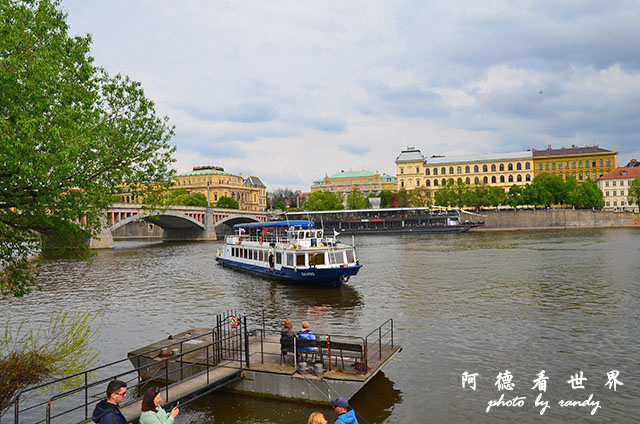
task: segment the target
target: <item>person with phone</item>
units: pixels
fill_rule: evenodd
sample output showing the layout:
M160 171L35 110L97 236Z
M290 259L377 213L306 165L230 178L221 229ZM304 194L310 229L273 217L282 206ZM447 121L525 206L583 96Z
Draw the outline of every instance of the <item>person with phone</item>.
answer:
M157 387L150 387L145 393L142 402L142 407L141 405L142 412L139 419L139 424L173 424L176 416L179 414L179 410L177 406L172 409L170 413L167 413L160 405L162 398L160 391Z

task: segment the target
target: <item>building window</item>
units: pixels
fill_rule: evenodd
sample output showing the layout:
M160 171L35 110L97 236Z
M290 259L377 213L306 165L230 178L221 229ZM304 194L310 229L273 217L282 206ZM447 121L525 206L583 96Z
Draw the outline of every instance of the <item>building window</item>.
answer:
M479 172L479 167L478 165L474 165L474 172L477 173Z
M434 183L433 181L434 186L438 186L438 180L436 179L434 179Z
M470 166L467 165L465 168L465 173L470 173Z
M531 177L530 174L526 174L525 179L527 181L531 181Z
M525 164L525 168L526 170L530 170L531 165L529 164L531 163L527 162Z
M516 169L518 170L522 170L522 165L519 161L516 165Z
M606 166L609 167L610 167L610 161L608 158L606 161Z
M451 167L449 167L449 174L452 175L454 174L454 169L451 165Z
M416 173L419 174L420 172L420 168L418 167L416 167Z
M609 187L609 181L605 181L605 186L608 187Z
M617 192L618 191L614 190L613 189L612 196L617 196Z
M438 175L438 170L439 169L435 168L433 170L433 175Z
M441 169L441 175L446 175L446 169L447 168L443 167Z
M522 182L522 175L520 174L517 175L517 180L518 182Z
M420 187L418 186L420 186L420 181L418 178L416 181L416 186Z
M508 164L508 169L509 171L513 171L514 167L513 169L513 164L511 163Z
M617 201L614 200L613 202L613 206L617 206Z
M609 191L607 191L609 190L605 191L605 196L609 197Z
M556 169L556 163L554 162L552 163L551 164L551 169L554 170Z
M578 161L578 168L582 168L582 161Z
M491 177L491 181L492 183L496 183L497 181L496 177L495 175Z
M558 162L558 169L562 169L562 162Z
M545 170L549 170L549 163L545 163Z
M539 170L543 170L543 164L541 163L539 163Z
M600 159L599 162L599 166L602 167L603 165L603 159Z
M513 181L513 175L509 175L508 178L509 183L512 183Z
M606 206L610 206L610 202L608 200L606 203Z
M594 160L596 159L592 160L592 167L596 167L596 160Z
M400 183L401 188L405 187L404 186L404 180L401 180Z
M595 173L592 173L592 179L595 180L596 180L597 176L597 173L593 172Z
M479 177L476 176L474 179L475 184L476 183L479 183Z
M426 187L427 186L430 186L430 181L428 178L425 182Z
M582 180L583 178L583 174L581 173L579 173L579 180Z
M612 180L612 185L615 187L617 184L618 183L614 180L613 182Z
M500 178L500 182L503 183L505 182L505 178L504 175L501 175Z
M404 169L402 168L400 168L400 174L403 174L404 173Z
M430 170L431 169L427 168L425 170L425 175L430 175Z
M483 168L483 172L487 172L488 168L486 164L484 164L482 170Z
M468 183L468 186L471 182L470 178L468 176L465 181L467 185Z
M443 179L441 179L441 183L442 185L446 185L446 181L443 177Z
M462 168L463 167L459 166L457 168L457 173L460 174L462 173Z
M502 173L505 169L504 166L505 165L501 163L499 166L499 169Z
M485 176L483 178L483 183L487 184L488 182L488 178L489 177Z

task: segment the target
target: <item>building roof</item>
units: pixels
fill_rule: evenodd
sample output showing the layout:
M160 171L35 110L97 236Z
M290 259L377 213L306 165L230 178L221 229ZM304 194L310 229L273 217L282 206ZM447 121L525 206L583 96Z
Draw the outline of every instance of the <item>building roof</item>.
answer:
M396 176L394 176L386 174L383 173L381 177L382 181L387 182L397 182L397 180Z
M376 175L370 171L366 170L362 170L360 171L352 171L344 172L346 171L341 171L330 176L329 178L333 179L334 178L347 178L366 177L370 177Z
M635 178L640 176L640 167L618 167L599 178L600 180L607 179Z
M402 151L395 161L396 163L401 162L411 162L420 161L424 160L424 157L419 149L415 149L412 145L406 149Z
M613 151L601 148L598 146L588 146L580 147L573 145L569 148L552 149L550 144L546 150L540 150L532 149L533 157L559 156L578 155L583 154L606 153L618 153Z
M187 176L208 175L212 174L221 175L233 175L233 174L225 172L225 171L218 169L214 169L209 168L205 169L195 169L191 171L184 173L175 175L182 177Z
M266 188L266 187L260 179L259 177L255 176L248 176L244 181L244 185Z
M625 166L630 167L640 167L640 162L634 158Z
M532 151L524 151L522 152L496 153L456 156L447 157L445 156L439 157L434 157L427 159L427 164L444 164L464 162L472 162L485 161L498 160L521 159L532 159Z

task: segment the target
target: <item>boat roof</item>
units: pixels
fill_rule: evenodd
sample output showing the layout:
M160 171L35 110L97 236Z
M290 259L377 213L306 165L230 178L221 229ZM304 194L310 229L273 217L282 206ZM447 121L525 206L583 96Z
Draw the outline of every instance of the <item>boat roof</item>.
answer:
M253 223L235 224L232 229L237 229L241 228L246 229L267 228L290 227L312 228L315 227L315 223L313 221L305 220L288 220L284 221L280 221L261 223L263 222Z

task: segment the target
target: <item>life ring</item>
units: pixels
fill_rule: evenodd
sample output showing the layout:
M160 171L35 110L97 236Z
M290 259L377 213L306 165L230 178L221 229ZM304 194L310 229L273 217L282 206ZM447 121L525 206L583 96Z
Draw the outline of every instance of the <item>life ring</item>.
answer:
M263 238L261 235L258 240L259 244L262 245L263 243Z

